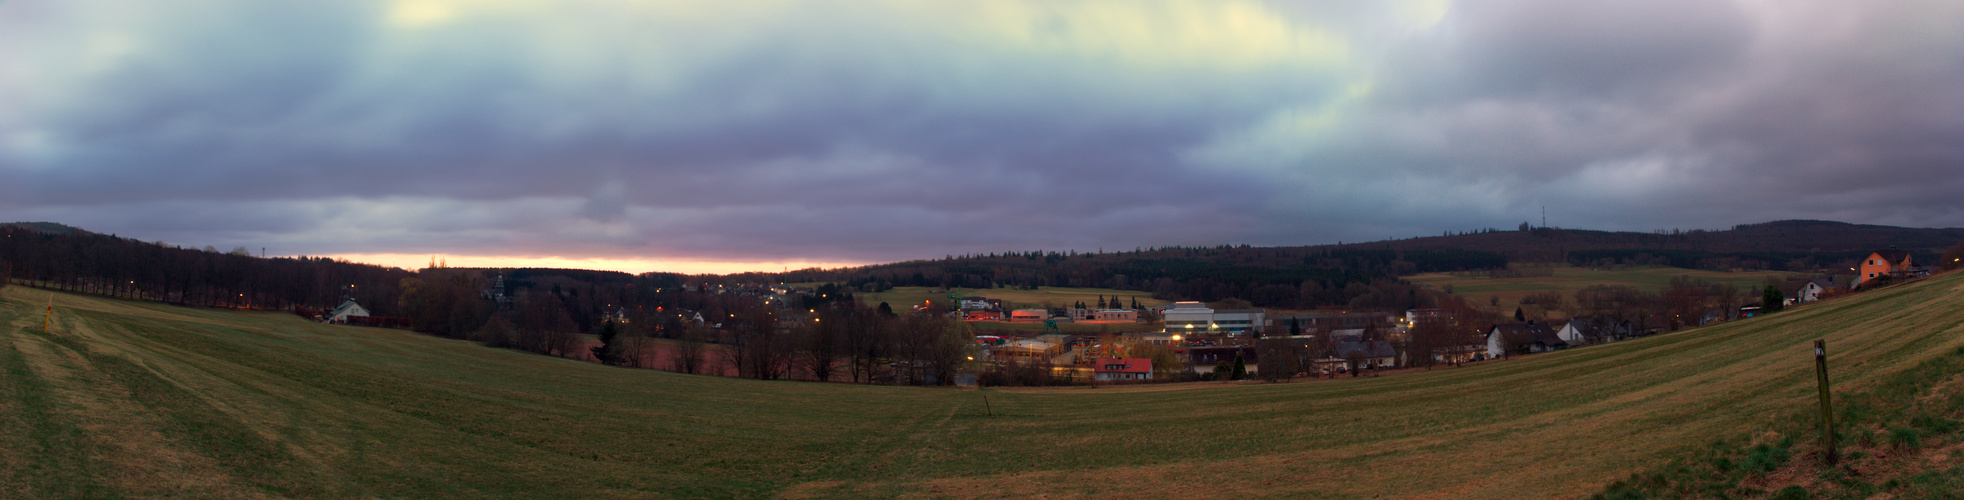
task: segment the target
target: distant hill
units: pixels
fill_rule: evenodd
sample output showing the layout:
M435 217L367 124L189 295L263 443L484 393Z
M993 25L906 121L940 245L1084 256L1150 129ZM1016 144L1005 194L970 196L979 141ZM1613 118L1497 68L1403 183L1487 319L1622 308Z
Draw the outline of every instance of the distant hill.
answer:
M1650 251L1658 254L1693 255L1703 258L1738 257L1744 259L1773 260L1766 266L1727 266L1782 269L1793 259L1860 259L1871 251L1893 247L1930 257L1964 239L1964 228L1910 228L1811 220L1788 220L1736 226L1729 230L1679 230L1648 232L1617 232L1539 227L1526 231L1490 231L1349 245L1353 247L1374 247L1401 250L1452 248L1502 253L1515 262L1577 262L1577 251L1587 256L1619 254L1615 252L1585 253L1592 251ZM1824 267L1831 262L1813 262L1808 267ZM1700 267L1695 262L1677 267Z
M1092 253L1041 251L977 254L849 268L733 276L740 281L841 282L861 291L878 291L891 286L965 287L972 288L1054 286L1095 287L1143 291L1160 300L1218 300L1238 297L1266 307L1372 306L1393 308L1403 301L1393 296L1413 292L1381 284L1383 280L1420 273L1493 269L1516 263L1568 263L1580 266L1623 265L1655 265L1714 270L1738 269L1813 272L1849 267L1871 251L1893 247L1911 252L1918 262L1931 262L1943 249L1964 240L1964 228L1910 228L1805 220L1789 220L1737 226L1728 230L1678 230L1647 232L1619 232L1557 228L1489 229L1456 234L1349 244L1281 247L1221 246L1207 247L1168 247ZM1379 297L1359 304L1359 297Z
M13 222L9 223L0 223L0 228L18 228L50 234L98 234L75 227L53 222Z
M839 269L690 277L719 283L834 282L860 292L879 292L898 286L984 288L1091 287L1132 291L1161 300L1248 300L1253 306L1288 309L1335 308L1401 310L1425 303L1421 291L1397 278L1420 273L1496 269L1519 263L1568 263L1580 266L1655 265L1714 270L1736 269L1811 272L1844 269L1874 250L1892 247L1911 252L1918 262L1932 262L1943 249L1964 240L1964 228L1931 229L1795 220L1743 225L1727 230L1620 232L1557 228L1489 229L1456 234L1336 245L1273 247L1234 246L1141 248L1127 251L1081 253L1041 250L975 254ZM15 279L59 279L74 286L99 286L102 282L141 285L147 280L178 298L197 267L189 262L211 257L130 240L115 238L52 222L0 223L0 230L64 239L11 250ZM605 271L518 269L481 272L504 275L510 286L591 291L594 285L634 282L657 287L682 283L683 275L652 273L637 276ZM146 257L95 270L56 264L74 254L73 244L121 246ZM308 303L330 302L337 296L310 277L301 285L271 278L249 293L267 293L274 284L320 289L282 294L280 299ZM126 276L141 270L169 273L152 276ZM361 290L392 291L390 283ZM165 254L191 256L176 260L160 258Z

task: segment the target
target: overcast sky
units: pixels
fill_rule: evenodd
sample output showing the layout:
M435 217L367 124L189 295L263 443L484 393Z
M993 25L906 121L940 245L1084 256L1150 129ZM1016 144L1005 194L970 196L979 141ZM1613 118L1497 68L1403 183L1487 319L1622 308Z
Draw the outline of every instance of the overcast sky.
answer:
M440 254L454 265L529 265L697 272L866 263L1014 250L1110 250L1169 245L1300 245L1427 235L1528 222L1591 229L1713 228L1795 217L1922 227L1964 227L1964 3L1953 0L1334 1L1330 2L972 1L184 1L0 0L0 220L49 221L185 246L266 248L271 255L334 255L413 268Z

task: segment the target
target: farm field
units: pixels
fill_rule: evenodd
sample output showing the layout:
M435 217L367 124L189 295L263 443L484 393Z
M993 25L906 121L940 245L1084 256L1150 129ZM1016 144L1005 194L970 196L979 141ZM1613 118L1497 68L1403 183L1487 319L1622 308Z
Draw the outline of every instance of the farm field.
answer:
M1398 376L1275 384L1194 384L1112 388L969 390L754 381L625 369L501 350L401 331L312 324L288 314L207 310L57 294L52 332L40 332L48 292L10 286L0 296L0 498L149 496L846 497L1393 497L1510 498L1584 495L1718 436L1753 432L1815 403L1811 340L1828 339L1837 391L1855 391L1964 345L1964 272L1761 317L1612 344Z
M1597 269L1560 265L1552 266L1553 276L1509 278L1491 278L1475 273L1460 275L1445 273L1428 273L1405 277L1410 283L1441 290L1450 286L1453 292L1480 306L1489 307L1489 297L1498 297L1500 302L1497 310L1510 314L1517 306L1536 311L1535 305L1522 305L1519 300L1533 293L1554 291L1572 301L1574 292L1593 285L1625 285L1651 292L1666 290L1672 278L1684 276L1715 283L1735 285L1743 289L1756 290L1763 288L1768 279L1782 279L1805 274L1776 271L1726 272L1656 266Z

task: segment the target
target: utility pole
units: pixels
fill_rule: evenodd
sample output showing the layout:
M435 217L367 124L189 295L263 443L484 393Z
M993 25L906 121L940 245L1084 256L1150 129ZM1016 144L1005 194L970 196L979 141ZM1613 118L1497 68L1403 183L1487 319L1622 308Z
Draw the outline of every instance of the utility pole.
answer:
M1832 419L1832 411L1829 381L1825 359L1825 340L1817 339L1814 343L1819 392L1822 430L1821 445L1824 451L1825 465L1834 466L1838 460L1836 449L1835 431Z

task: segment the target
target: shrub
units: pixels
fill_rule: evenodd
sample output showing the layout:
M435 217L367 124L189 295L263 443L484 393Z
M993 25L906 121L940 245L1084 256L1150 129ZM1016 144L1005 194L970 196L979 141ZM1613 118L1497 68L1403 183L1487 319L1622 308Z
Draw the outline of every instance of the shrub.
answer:
M1910 427L1893 427L1889 430L1887 438L1889 445L1896 448L1919 448L1921 445L1920 440L1922 432L1920 430Z
M1949 434L1957 431L1957 422L1941 417L1936 417L1924 415L1915 417L1911 420L1911 424L1916 427L1924 429L1936 434Z
M1743 470L1748 472L1761 473L1771 472L1777 469L1787 461L1791 455L1788 449L1792 444L1790 439L1783 439L1779 446L1774 446L1762 443L1753 447L1748 453L1741 465Z

